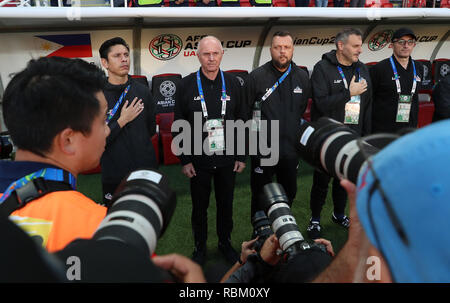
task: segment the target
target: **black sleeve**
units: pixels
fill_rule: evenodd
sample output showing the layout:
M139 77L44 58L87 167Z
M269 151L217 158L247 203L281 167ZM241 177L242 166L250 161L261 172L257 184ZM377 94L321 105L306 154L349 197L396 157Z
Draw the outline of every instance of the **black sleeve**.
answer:
M181 120L189 121L189 115L187 105L191 96L188 95L190 94L189 89L186 84L187 79L183 78L180 82L179 87L176 93L174 113L174 121ZM182 154L178 156L183 166L187 164L192 163L192 157L193 156L189 155ZM173 138L180 135L180 131L173 131L172 134ZM182 142L185 143L187 142Z
M299 118L302 118L304 113L305 112L310 98L312 98L312 95L311 82L306 72L305 72L302 78L302 85L304 92L304 96L306 103L305 101L301 109L302 117Z
M365 70L365 75L367 75L366 79L367 83L368 90L366 96L367 100L366 101L364 112L362 132L361 136L365 136L371 134L372 130L372 115L373 93L373 83L371 80L371 76L369 71L367 67L363 65L362 69Z
M235 119L233 120L237 121L241 120L245 123L247 120L247 115L245 105L244 87L242 87L240 83L236 77L232 77L231 81L234 93L236 97L235 111L234 115ZM239 146L238 145L237 136L239 131L235 128L234 137L234 144L235 160L241 162L246 162L246 155L239 155L238 150ZM245 135L245 145L247 145L247 135Z
M255 103L256 93L256 80L254 77L253 73L250 73L245 82L244 89L243 112L246 118L246 121L252 119L254 103Z
M344 89L339 92L330 95L329 84L327 81L328 77L326 77L326 73L319 64L316 64L313 71L311 79L312 87L313 98L316 106L322 114L328 113L344 107L346 102L350 100L350 93L348 89Z

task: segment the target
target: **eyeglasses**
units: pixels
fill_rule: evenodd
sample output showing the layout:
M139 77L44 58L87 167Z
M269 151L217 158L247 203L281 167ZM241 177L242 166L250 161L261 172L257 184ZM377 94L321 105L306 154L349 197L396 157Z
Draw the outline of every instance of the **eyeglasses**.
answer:
M398 43L403 46L407 43L409 46L414 45L416 41L414 39L406 40L401 39L399 40L395 40L392 42L397 43Z
M370 201L372 201L372 196L376 190L379 192L382 201L385 207L389 217L396 231L403 243L407 246L409 246L409 240L403 227L394 210L392 206L393 204L386 194L381 185L381 182L376 173L373 167L373 163L371 155L368 155L366 148L370 144L367 142L374 141L383 141L385 146L399 137L398 135L390 134L376 134L374 135L370 135L363 138L359 138L357 141L357 145L361 152L374 179L374 181L370 189L369 188L368 205L369 217L370 223L373 227L374 236L375 236L380 248L381 246L375 227L370 205Z

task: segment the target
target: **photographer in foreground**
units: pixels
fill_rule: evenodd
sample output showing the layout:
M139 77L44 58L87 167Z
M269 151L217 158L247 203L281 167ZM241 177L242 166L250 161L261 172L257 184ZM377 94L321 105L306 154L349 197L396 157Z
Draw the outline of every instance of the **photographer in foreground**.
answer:
M79 173L96 167L104 150L109 130L105 122L107 105L102 89L105 82L104 74L99 68L82 60L51 57L30 61L25 69L15 75L6 88L3 98L3 116L12 140L17 147L14 161L0 161L0 193L4 193L0 200L0 210L28 233L50 252L62 249L70 242L77 238L90 238L106 213L106 208L99 205L76 190L76 178Z
M450 137L450 121L446 120L429 126L399 138L367 161L367 167L359 174L357 186L347 180L342 180L341 184L349 194L350 206L350 224L348 241L332 263L314 282L450 282L450 251L448 247L450 206L449 202L450 159L449 155Z
M292 214L289 205L289 200L282 186L276 183L269 183L263 187L260 206L266 214L261 211L256 212L252 220L253 228L256 234L256 239L242 244L241 258L225 276L221 281L232 282L272 282L276 283L289 282L309 282L328 266L334 253L329 241L321 239L311 244L305 241L298 228L295 218Z
M315 258L297 256L291 261L283 263L282 256L278 240L275 234L272 234L264 243L259 253L253 248L257 239L242 242L242 249L239 261L224 275L220 282L231 283L269 282L280 283L295 283L308 282L323 270L326 266L320 265L322 261L315 262ZM334 252L330 241L323 239L317 239L313 241L318 244L323 244L326 248L328 254L333 257ZM313 267L307 266L303 262L309 262Z

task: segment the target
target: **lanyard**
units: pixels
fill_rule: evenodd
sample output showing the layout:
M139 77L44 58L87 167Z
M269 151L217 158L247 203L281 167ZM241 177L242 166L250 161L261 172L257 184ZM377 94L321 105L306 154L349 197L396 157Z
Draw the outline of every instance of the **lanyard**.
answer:
M289 74L291 70L291 66L290 64L288 69L279 79L265 94L261 99L261 103L265 101L276 89L284 80Z
M342 77L345 88L345 89L349 89L347 80L346 79L346 78L342 69L340 66L337 66L338 71L341 76ZM356 71L358 75L358 80L360 79L360 75L359 68L356 68Z
M107 120L107 122L108 124L113 117L117 111L123 100L123 99L127 93L131 85L132 84L129 84L122 93L119 98L115 105L111 111L108 115Z
M46 180L68 182L75 191L76 187L76 180L74 176L70 173L62 169L54 168L45 168L30 174L10 184L5 192L1 198L0 196L0 204L4 202L10 195L14 191L24 186L34 179L38 178L42 178Z
M200 97L203 114L206 120L208 117L208 113L207 111L206 104L202 87L200 75L200 68L197 72L197 82L198 90ZM221 113L222 118L224 118L226 111L226 89L225 82L222 70L220 70L221 77L222 83L222 87L221 100L222 104Z
M390 62L394 73L394 76L396 83L397 92L400 96L401 92L401 87L399 79L399 77L392 55L390 58ZM413 68L413 83L411 93L412 96L415 92L417 84L416 74L416 70L414 60L411 60Z

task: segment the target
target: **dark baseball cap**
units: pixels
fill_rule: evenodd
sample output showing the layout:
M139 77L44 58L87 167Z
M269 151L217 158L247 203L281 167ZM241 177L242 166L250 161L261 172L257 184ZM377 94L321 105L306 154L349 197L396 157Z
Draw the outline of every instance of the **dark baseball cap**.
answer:
M392 40L399 39L404 36L408 35L413 37L416 41L417 39L417 38L412 30L408 28L398 28L394 33L392 37Z

